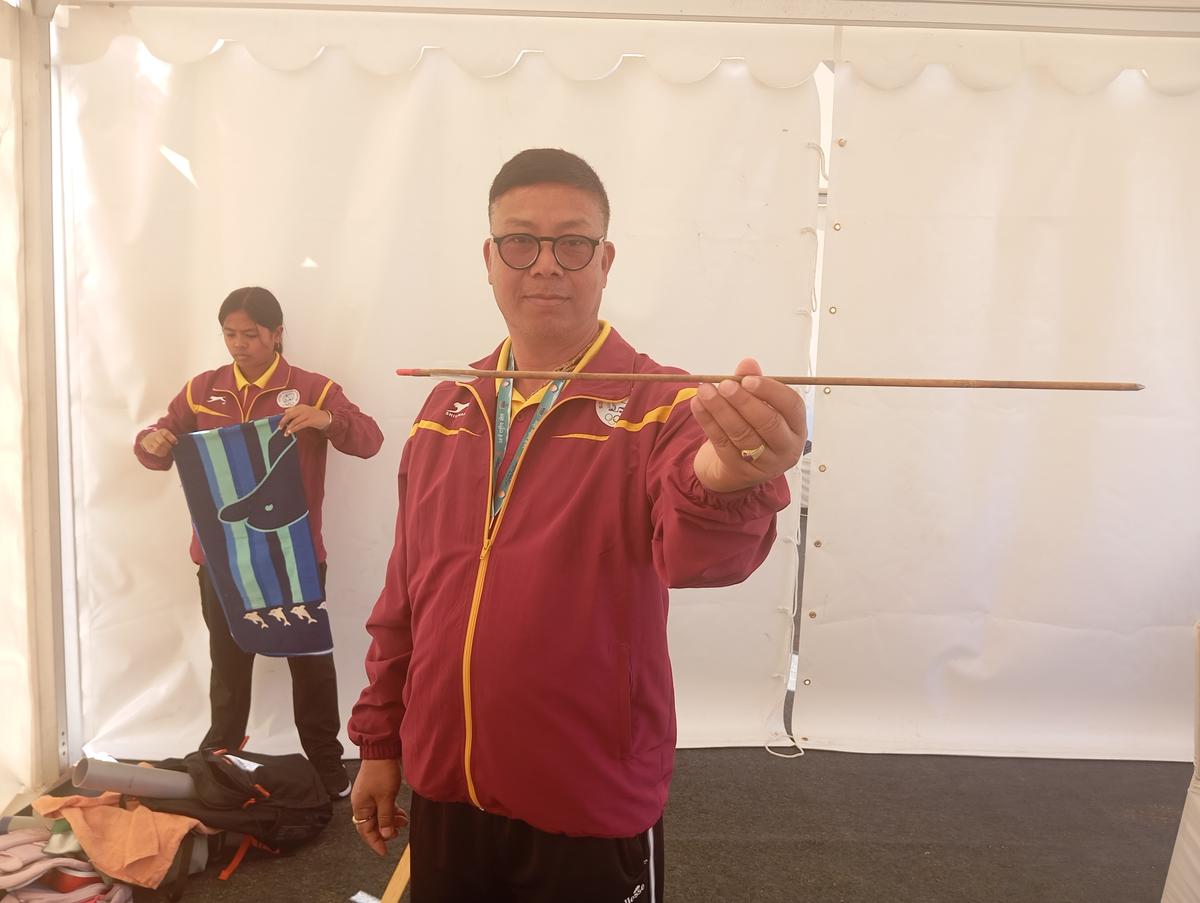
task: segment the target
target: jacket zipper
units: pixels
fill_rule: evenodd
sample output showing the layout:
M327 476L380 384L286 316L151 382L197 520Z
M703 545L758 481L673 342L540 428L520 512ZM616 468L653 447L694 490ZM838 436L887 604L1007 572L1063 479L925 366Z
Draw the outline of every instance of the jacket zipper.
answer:
M475 633L491 549L523 464L524 454L519 459L506 495L498 512L492 516L492 500L495 476L491 463L495 440L492 424L481 398L475 388L465 383L458 383L473 395L484 418L488 431L488 492L485 501L485 520L484 533L464 643L462 666L462 690L464 706L464 771L468 794L473 805L482 810L472 772L473 730L471 680L472 672L471 668ZM576 399L599 401L612 401L594 396L579 395L558 401L546 414L530 435L525 451L529 449L537 429L548 420L550 414L563 404Z
M471 691L471 665L475 631L487 568L490 550L493 541L491 501L494 490L494 473L490 464L494 439L494 431L485 406L478 392L470 384L458 383L473 394L484 419L488 434L488 490L485 507L484 533L464 643L462 666L462 690L464 706L464 773L468 794L473 805L482 810L473 779L471 763L473 740L473 729Z

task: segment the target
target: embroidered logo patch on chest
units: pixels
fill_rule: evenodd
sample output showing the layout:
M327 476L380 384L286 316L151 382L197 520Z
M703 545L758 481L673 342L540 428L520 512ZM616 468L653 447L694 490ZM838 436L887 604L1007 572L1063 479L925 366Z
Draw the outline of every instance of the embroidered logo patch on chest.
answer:
M280 408L287 409L296 406L300 401L300 392L296 389L292 388L280 391L276 397L277 404Z
M608 427L613 428L621 418L629 399L624 399L616 402L602 401L597 401L595 407L596 413L599 419Z

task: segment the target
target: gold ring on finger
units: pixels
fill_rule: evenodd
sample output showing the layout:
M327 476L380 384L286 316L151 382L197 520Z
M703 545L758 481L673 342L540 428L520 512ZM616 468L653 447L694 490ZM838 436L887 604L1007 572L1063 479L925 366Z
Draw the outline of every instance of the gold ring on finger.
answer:
M360 819L352 815L352 823L356 826L375 820L376 816L373 814Z
M755 448L747 450L740 450L740 454L743 459L751 462L755 461L762 456L766 449L765 444L761 444Z

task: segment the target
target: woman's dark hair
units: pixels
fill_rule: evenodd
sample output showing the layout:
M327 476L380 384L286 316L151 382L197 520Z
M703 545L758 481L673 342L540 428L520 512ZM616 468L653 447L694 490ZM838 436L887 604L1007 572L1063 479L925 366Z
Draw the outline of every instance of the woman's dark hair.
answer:
M234 312L243 311L258 325L273 331L283 325L283 313L279 302L271 292L261 287L251 286L237 289L230 293L223 302L218 312L218 322L223 325L227 317ZM282 342L277 342L276 351L282 353Z
M489 218L496 200L506 192L515 188L544 183L559 183L582 189L594 195L600 205L604 230L608 229L610 210L607 193L595 170L583 159L565 150L554 148L535 148L522 151L505 163L496 176L491 186L488 205Z

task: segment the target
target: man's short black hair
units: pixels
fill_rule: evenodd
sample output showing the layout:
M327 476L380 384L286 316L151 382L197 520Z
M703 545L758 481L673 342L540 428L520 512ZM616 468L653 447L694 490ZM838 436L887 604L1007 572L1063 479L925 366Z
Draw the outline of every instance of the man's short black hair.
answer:
M522 151L505 163L495 177L490 190L488 207L489 219L496 200L505 193L515 188L546 183L566 184L593 193L600 205L604 228L607 233L610 214L609 202L605 188L593 168L579 156L558 148L535 148Z

